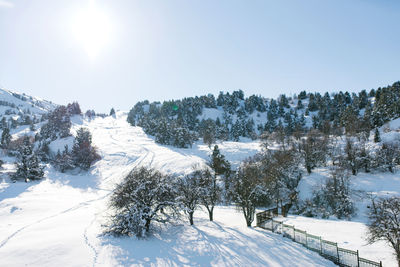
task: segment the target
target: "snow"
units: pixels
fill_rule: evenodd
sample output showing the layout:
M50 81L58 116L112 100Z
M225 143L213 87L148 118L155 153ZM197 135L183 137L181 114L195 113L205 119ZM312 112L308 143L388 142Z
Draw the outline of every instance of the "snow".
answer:
M128 265L147 266L217 265L222 266L332 266L335 265L301 246L270 232L255 228L247 228L242 214L232 207L217 207L215 211L215 222L208 222L206 212L198 210L195 214L195 225L190 227L186 221L178 221L163 226L147 240L138 240L134 238L114 238L101 235L103 230L102 226L107 220L107 201L112 189L135 166L149 165L167 173L187 173L194 164L204 164L212 150L200 143L194 145L192 149L180 149L158 145L138 127L130 127L126 121L126 113L118 112L116 117L97 118L91 121L79 120L74 119L73 128L87 127L93 135L93 142L97 146L102 157L89 171L75 175L56 172L52 167L47 166L44 180L39 182L25 183L12 183L4 177L0 185L0 257L2 266L110 266L124 266ZM249 142L244 143L226 142L219 144L228 159L238 162L260 150L258 142ZM52 149L60 147L62 141L52 143Z
M165 226L163 230L146 241L134 241L130 239L122 239L109 238L105 241L116 254L114 264L125 266L131 265L160 266L336 266L330 262L322 258L318 254L306 250L301 246L270 232L257 228L246 228L243 216L231 207L217 207L215 211L216 218L214 222L208 221L206 211L195 212L194 226L189 226L187 221Z
M359 250L361 257L376 261L382 261L384 266L397 266L396 260L393 254L392 248L386 243L382 242L378 242L374 244L367 244L366 238L367 234L367 207L371 202L371 197L383 197L396 195L400 197L400 177L399 173L361 173L356 176L350 176L353 192L353 199L356 203L357 213L356 217L350 221L346 221L334 219L327 220L314 218L308 218L300 216L291 216L283 221L288 224L294 225L295 227L315 235L324 237L324 239L338 243L340 247L346 248L354 250ZM312 189L321 184L329 175L329 170L326 168L317 168L309 175L304 175L298 187L300 192L299 197L304 200L311 197Z
M58 106L46 100L41 99L37 97L33 97L3 89L0 89L0 97L1 101L4 101L13 104L15 104L16 108L13 108L9 106L0 106L0 115L4 115L5 111L9 109L16 111L23 110L30 110L34 114L43 114L48 112L52 110ZM18 98L13 95L20 95L18 96L25 98L24 100Z
M54 156L59 150L61 154L64 150L66 145L67 145L70 152L73 146L74 138L73 136L69 136L69 137L58 139L57 139L49 144L49 148L52 154L53 152Z
M200 120L205 119L203 120L211 119L215 121L218 117L221 121L223 118L223 111L221 107L220 109L214 108L203 108L202 113L202 114L198 116L199 121Z
M354 221L332 220L328 220L312 218L308 218L300 216L289 216L286 218L282 218L278 219L286 224L293 225L298 229L307 231L307 233L322 237L322 239L334 242L337 242L339 247L356 251L359 250L360 257L375 261L377 262L382 261L383 266L388 267L392 266L395 267L397 264L391 248L389 248L385 242L381 241L369 245L366 240L367 230L365 223Z

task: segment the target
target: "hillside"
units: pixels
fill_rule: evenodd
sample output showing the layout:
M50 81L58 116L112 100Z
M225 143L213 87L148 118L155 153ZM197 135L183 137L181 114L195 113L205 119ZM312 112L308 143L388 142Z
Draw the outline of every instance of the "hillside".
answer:
M23 115L34 115L39 116L44 114L52 110L57 107L57 105L49 101L19 93L10 91L5 89L0 89L0 115L7 118L11 116L19 118Z
M190 147L198 138L210 144L218 140L230 140L237 141L243 137L256 139L264 133L271 133L275 131L282 131L289 136L307 132L310 128L317 129L325 134L337 135L366 133L375 128L380 126L389 121L400 117L400 81L390 86L357 93L342 92L321 94L303 91L297 95L289 96L282 94L278 99L271 99L258 95L245 96L242 90L224 93L220 92L217 98L211 94L161 102L142 101L135 104L128 114L128 123L142 127L146 133L155 137L156 142L179 147Z
M147 241L139 241L134 238L124 239L106 237L101 235L102 229L101 225L107 218L107 197L114 186L130 169L136 166L151 164L166 172L186 172L195 163L203 163L210 151L207 146L199 144L196 149L190 150L159 146L138 127L129 127L126 121L126 115L120 113L116 117L98 118L72 125L75 129L81 126L88 127L93 133L93 141L100 149L102 157L87 174L83 173L77 175L61 174L49 166L46 170L46 179L40 182L11 184L4 177L1 186L0 218L2 222L0 229L0 259L7 266L19 266L24 263L33 266L54 266L55 262L61 265L85 266L144 265L207 265L230 266L234 265L295 266L333 266L330 262L311 252L306 251L300 246L265 231L245 228L243 216L231 207L218 207L215 214L216 222L208 223L203 212L196 216L196 227L189 227L185 221L168 224L165 233L155 234ZM229 142L221 146L223 151L231 160L239 160L259 150L257 143L241 143ZM295 257L297 262L290 261Z
M0 262L6 266L19 266L25 264L36 266L51 266L55 264L79 266L162 265L283 266L333 266L330 262L294 243L267 231L246 227L243 215L231 202L225 203L226 199L216 206L215 222L208 222L206 209L196 210L194 226L188 226L185 215L164 225L155 224L148 240L139 240L135 237L121 238L102 235L110 218L109 198L116 186L135 167L150 166L166 174L180 177L190 174L195 166L205 166L213 152L213 145L217 144L221 153L230 164L233 178L245 159L269 151L272 156L283 149L285 153L293 151L295 165L286 165L300 175L290 193L295 193L296 199L288 217L279 220L338 243L342 247L360 251L361 256L378 262L382 260L384 266L395 266L396 262L391 249L385 242L367 244L366 237L367 212L371 197L400 196L400 182L397 171L399 166L394 149L390 164L383 162L387 148L397 148L400 141L400 119L395 119L397 110L371 116L382 120L358 131L346 124L333 134L329 127L319 129L315 121L321 110L309 111L311 94L304 93L303 104L308 107L296 108L295 98L287 99L289 107L283 109L284 114L301 114L304 119L301 134L289 133L290 125L281 118L274 120L277 128L270 133L261 128L257 134L268 132L261 140L251 136L238 136L237 140L212 138L212 142L206 138L190 139L190 146L176 147L176 144L160 144L158 136L146 133L146 127L132 126L132 112L121 112L108 116L96 116L93 111L82 115L78 103L61 106L22 95L18 97L4 90L5 99L13 102L8 107L22 111L34 102L39 103L27 113L41 120L31 120L30 125L18 124L11 132L14 147L3 149L0 158L4 163L0 172L0 234ZM355 208L355 214L347 214L339 219L338 214L322 213L318 209L312 210L312 219L303 216L310 216L309 201L313 201L315 191L321 190L321 185L332 178L332 168L345 168L349 174L349 196ZM43 179L26 183L11 179L19 159L18 154L12 149L18 150L21 143L14 143L26 135L30 136L31 146L40 157L44 172ZM94 146L101 157L86 169L72 164L70 151L76 142L77 135L82 127L88 130ZM204 107L196 116L195 124L213 121L227 116L226 106L217 105L213 107ZM170 121L179 121L182 113L180 101L175 107L168 104L141 104L143 117L155 107L179 113L168 117ZM255 110L242 116L268 125L268 112ZM367 96L367 101L378 110L376 91L374 96ZM305 146L312 138L323 141L320 146ZM231 118L239 118L240 108L230 112ZM359 116L365 117L366 107L357 110ZM246 107L247 99L238 100L239 106ZM385 95L389 89L378 89L379 94ZM280 198L281 203L288 200L284 193ZM349 160L349 151L354 152L354 158ZM339 126L350 118L337 121ZM264 162L268 168L263 171L268 174L269 162ZM355 95L349 103L355 104ZM307 159L311 165L308 174ZM289 181L295 181L289 172ZM287 190L284 183L279 189ZM274 101L268 100L268 107ZM355 164L347 164L352 159ZM349 144L355 149L350 151Z

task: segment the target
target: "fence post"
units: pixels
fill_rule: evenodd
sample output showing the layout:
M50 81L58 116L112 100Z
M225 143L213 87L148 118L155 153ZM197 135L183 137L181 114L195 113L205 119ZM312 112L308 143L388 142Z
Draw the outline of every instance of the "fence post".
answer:
M337 255L337 260L339 264L340 262L340 260L338 246L336 242L335 245L336 243Z
M307 232L305 232L306 244L305 244L307 248L309 248L308 245L308 236Z
M360 267L359 256L359 250L357 250L357 266Z
M319 239L320 245L320 254L322 255L323 254L322 245L322 238L320 235Z
M296 241L295 236L295 231L296 233L295 228L296 227L293 227L293 240Z

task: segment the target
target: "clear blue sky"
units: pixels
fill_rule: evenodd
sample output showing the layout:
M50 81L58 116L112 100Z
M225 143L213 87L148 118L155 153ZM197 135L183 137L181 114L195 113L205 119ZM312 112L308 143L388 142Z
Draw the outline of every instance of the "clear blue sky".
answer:
M304 90L325 92L343 90L356 91L388 85L400 79L400 1L344 0L253 1L221 0L115 0L105 1L97 0L94 4L101 16L87 15L89 21L75 18L87 14L89 0L0 0L0 87L18 91L37 96L62 104L75 100L79 101L83 109L94 109L100 112L107 112L112 108L128 110L139 100L162 100L241 89L248 95L259 94L268 97L275 97L282 93L291 94ZM88 22L96 33L93 38L87 37ZM91 50L95 50L95 56L91 55Z

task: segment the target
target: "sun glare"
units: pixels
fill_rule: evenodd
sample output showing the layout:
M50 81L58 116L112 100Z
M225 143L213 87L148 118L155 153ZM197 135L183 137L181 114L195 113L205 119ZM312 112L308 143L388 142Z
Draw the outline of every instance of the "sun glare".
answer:
M101 51L109 42L111 38L112 28L112 24L110 19L106 12L98 7L94 1L90 1L88 6L84 9L79 10L73 19L72 26L72 32L78 42L82 45L89 57L93 59L97 57Z

